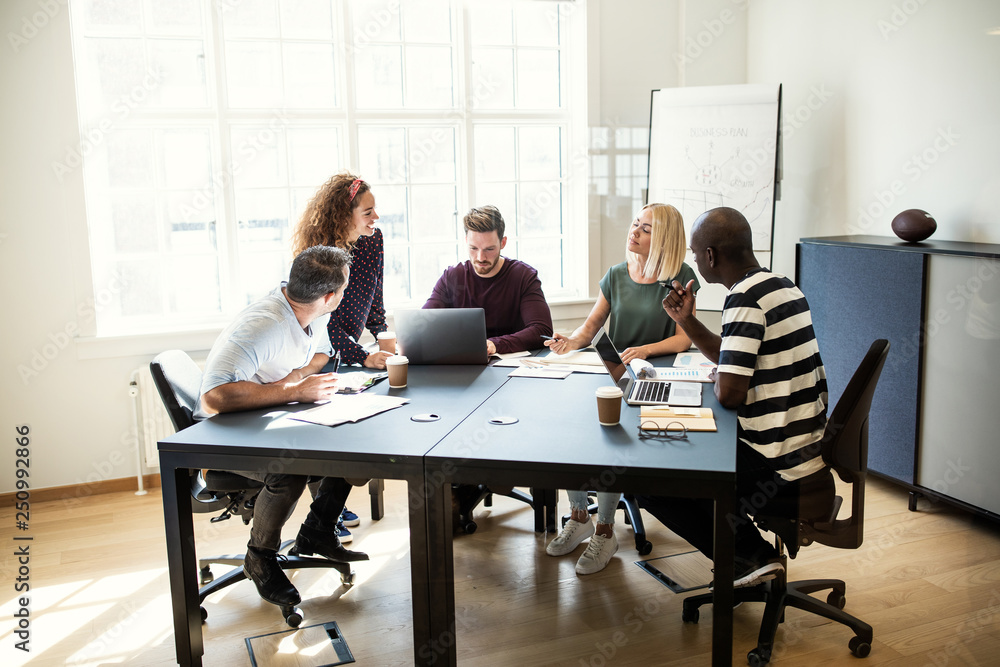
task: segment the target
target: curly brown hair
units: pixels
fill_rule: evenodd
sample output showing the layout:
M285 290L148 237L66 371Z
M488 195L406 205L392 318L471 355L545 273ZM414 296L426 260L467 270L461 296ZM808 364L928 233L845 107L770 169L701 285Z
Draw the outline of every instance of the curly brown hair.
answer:
M327 245L351 250L353 243L348 240L349 232L354 209L360 204L362 195L370 190L370 185L350 172L343 172L335 175L322 185L310 201L302 215L291 237L293 255L297 255L307 248L317 245ZM351 186L356 181L360 181L357 191L351 196Z

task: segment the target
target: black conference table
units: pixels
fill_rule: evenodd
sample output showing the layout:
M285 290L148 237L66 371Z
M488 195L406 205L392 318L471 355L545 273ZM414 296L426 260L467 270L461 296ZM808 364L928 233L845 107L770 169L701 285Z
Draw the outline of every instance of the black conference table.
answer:
M399 479L407 481L409 521L414 651L414 665L457 665L450 486L451 482L580 489L596 480L602 489L715 498L716 504L716 542L715 569L717 585L713 621L713 665L732 664L732 623L733 535L723 517L735 509L735 414L720 407L707 384L703 406L713 408L719 430L713 433L690 433L686 444L638 439L638 408L623 407L621 425L603 428L597 423L594 390L611 382L605 374L574 374L563 380L508 378L509 368L456 366L413 367L406 390L389 389L385 381L368 391L407 397L411 403L360 422L332 428L289 419L288 414L311 406L293 405L217 416L170 436L159 443L168 562L177 660L180 665L201 665L204 651L198 596L198 575L191 508L190 471L201 468L238 471L265 468L276 461L290 474ZM410 417L430 413L441 416L438 421L416 422ZM509 425L490 424L490 419L513 416L519 421Z
M703 407L713 408L718 432L688 432L686 441L638 439L639 408L623 405L619 426L603 427L597 421L595 390L611 381L606 375L574 374L562 381L512 377L425 456L426 489L432 552L444 556L429 559L433 643L423 649L423 654L437 657L436 665L455 665L456 661L455 605L452 536L448 487L453 482L595 490L711 498L715 499L715 582L713 612L713 665L731 665L734 534L725 518L735 510L736 413L720 407L709 384L703 389Z
M289 474L368 478L401 479L408 483L414 645L418 647L433 639L429 625L431 600L427 582L429 548L424 497L424 455L506 381L510 369L466 366L414 367L409 368L408 388L391 390L385 380L368 391L409 398L409 403L366 420L330 427L289 419L289 414L312 405L292 405L215 416L158 442L177 662L182 665L200 665L204 650L198 596L198 571L194 542L190 470L207 469L239 471L265 469L276 464ZM428 413L440 415L439 421L415 422L410 417Z

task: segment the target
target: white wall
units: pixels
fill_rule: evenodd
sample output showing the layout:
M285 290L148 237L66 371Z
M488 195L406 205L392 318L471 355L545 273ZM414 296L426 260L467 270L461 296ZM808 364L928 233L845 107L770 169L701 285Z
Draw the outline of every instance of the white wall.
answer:
M783 199L777 204L775 269L790 274L794 269L794 243L802 236L861 234L892 236L890 221L900 211L915 207L932 213L939 226L932 239L1000 243L1000 226L996 219L1000 195L1000 36L987 34L988 29L1000 27L1000 3L989 0L954 0L946 3L927 0L882 0L862 2L805 2L790 0L754 0L749 11L747 60L748 82L782 82L785 129Z
M31 428L31 488L51 487L128 476L135 473L130 405L127 392L130 371L149 358L128 357L93 360L80 359L72 334L93 324L94 305L87 285L78 285L77 274L89 272L81 174L76 169L59 181L50 165L65 159L66 152L80 145L75 108L68 11L64 2L8 0L0 4L0 75L6 95L0 116L3 152L0 158L0 262L4 294L3 342L0 348L3 396L0 402L0 421L6 434L0 466L0 491L14 491L13 426L27 423Z

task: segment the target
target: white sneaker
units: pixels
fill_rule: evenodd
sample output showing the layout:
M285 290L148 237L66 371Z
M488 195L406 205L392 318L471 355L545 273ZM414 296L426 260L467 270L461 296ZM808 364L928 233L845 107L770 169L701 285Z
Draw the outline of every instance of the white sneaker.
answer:
M752 587L773 579L784 569L780 562L768 562L745 574L734 581L733 588L739 588Z
M619 547L616 536L613 532L610 538L596 534L591 538L587 548L576 564L576 573L583 575L595 573L604 569L612 556L616 553Z
M561 556L571 552L586 539L595 534L595 529L593 521L579 522L569 519L557 537L550 541L546 548L546 553L551 556Z

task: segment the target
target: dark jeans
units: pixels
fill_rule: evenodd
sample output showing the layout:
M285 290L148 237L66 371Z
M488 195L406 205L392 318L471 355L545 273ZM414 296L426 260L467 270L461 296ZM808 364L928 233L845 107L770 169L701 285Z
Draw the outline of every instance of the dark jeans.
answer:
M254 514L248 547L277 551L280 545L282 528L292 513L309 480L307 476L252 471L238 473L265 485L257 497L254 508ZM309 513L302 524L318 530L334 532L339 517L344 507L352 486L342 478L325 477L320 479Z
M737 449L737 488L736 511L726 519L735 534L735 556L758 564L778 555L773 545L766 540L749 517L776 497L798 494L798 481L792 482L785 481L766 464L761 456L740 442ZM710 499L679 498L662 496L636 496L639 505L709 558L713 558L714 532L714 502Z

